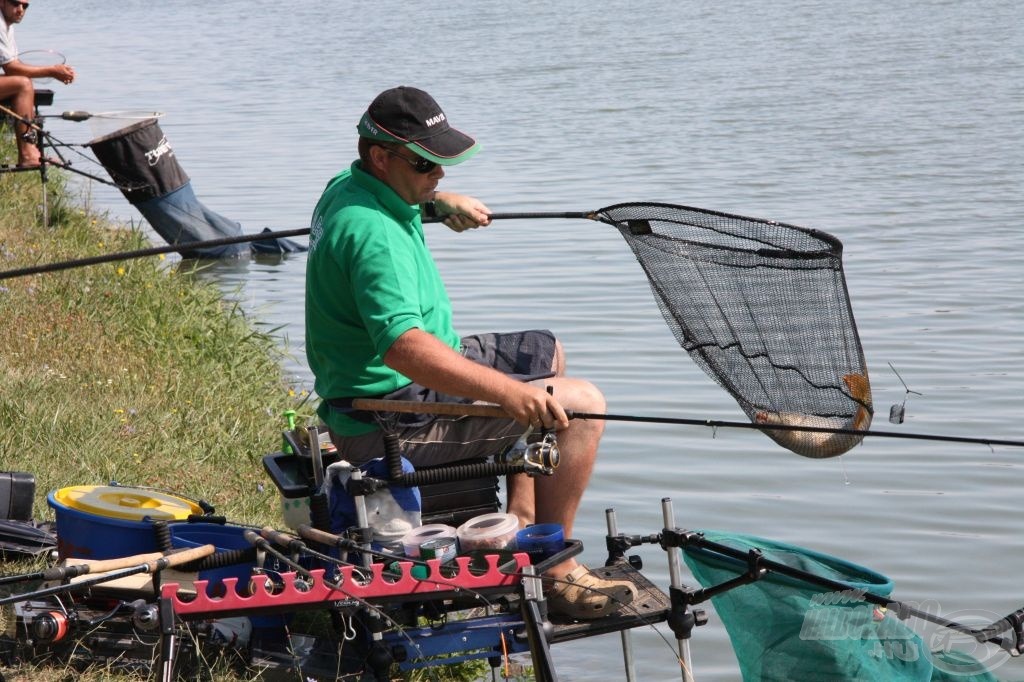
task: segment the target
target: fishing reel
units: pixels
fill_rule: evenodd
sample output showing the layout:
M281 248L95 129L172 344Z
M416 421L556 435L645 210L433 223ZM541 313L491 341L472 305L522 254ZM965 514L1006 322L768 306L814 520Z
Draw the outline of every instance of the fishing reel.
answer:
M560 457L555 432L545 430L539 440L532 442L519 441L516 445L499 458L499 461L511 464L521 464L527 474L531 476L542 475L551 475L558 466Z

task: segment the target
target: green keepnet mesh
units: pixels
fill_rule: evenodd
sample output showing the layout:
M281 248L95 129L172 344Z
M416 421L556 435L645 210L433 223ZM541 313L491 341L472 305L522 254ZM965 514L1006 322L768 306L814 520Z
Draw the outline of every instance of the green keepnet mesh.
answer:
M919 635L896 617L893 611L862 601L859 596L865 592L887 597L894 587L888 578L864 567L809 550L756 537L703 530L704 538L744 553L759 549L765 559L844 584L851 589L835 591L772 572L752 583L723 592L711 600L728 633L745 682L801 680L807 682L906 680L920 681L943 680L973 681L996 680L980 663L960 652L930 653ZM691 545L683 548L683 558L697 580L707 589L747 573L747 562L715 551Z

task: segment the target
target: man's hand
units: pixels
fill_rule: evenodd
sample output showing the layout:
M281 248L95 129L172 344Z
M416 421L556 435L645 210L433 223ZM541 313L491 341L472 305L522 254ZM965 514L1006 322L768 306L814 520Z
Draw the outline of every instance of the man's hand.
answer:
M512 415L517 422L537 428L543 428L560 430L569 427L569 419L559 402L541 386L525 383L513 382L513 389L504 393L499 403L505 411Z
M472 197L446 192L436 192L434 200L438 213L447 216L443 222L451 229L457 232L488 225L490 221L490 210L480 201Z
M461 396L499 405L522 425L527 426L561 429L569 427L569 419L558 401L541 386L518 381L494 369L467 359L427 332L414 327L401 335L384 354L383 362L423 386L428 386L442 393Z
M74 69L71 66L64 64L53 66L51 77L55 78L65 84L69 84L73 82L75 75Z

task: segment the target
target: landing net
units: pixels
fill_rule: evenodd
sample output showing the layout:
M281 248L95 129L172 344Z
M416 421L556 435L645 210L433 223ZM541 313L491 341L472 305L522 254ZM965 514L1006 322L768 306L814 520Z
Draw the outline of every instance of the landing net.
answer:
M873 413L867 369L844 278L841 241L826 233L781 223L665 204L628 202L600 210L598 218L616 225L643 267L660 310L678 342L706 373L730 393L753 422L813 428L867 430ZM793 430L765 429L765 433L782 446L806 457L822 458L842 454L859 443L863 435Z

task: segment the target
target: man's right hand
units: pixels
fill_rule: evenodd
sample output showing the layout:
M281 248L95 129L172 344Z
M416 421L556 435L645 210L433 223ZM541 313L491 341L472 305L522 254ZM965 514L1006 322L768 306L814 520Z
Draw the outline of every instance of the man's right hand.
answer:
M528 383L518 383L513 381L512 387L499 403L504 410L513 416L517 422L537 428L543 428L559 430L569 427L569 419L559 402L541 386Z

